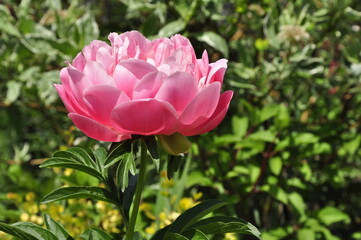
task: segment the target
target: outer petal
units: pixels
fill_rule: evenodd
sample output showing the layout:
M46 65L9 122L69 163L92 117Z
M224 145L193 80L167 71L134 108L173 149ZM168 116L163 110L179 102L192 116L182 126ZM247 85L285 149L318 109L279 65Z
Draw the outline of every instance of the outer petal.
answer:
M83 73L75 69L68 67L67 70L69 78L70 92L71 92L74 99L74 103L83 111L86 112L86 107L83 101L83 90L88 87L92 85L89 81L85 78Z
M73 123L85 134L88 136L97 140L111 142L117 142L122 141L126 139L130 139L132 137L128 134L122 134L111 129L105 126L100 124L93 120L87 117L80 115L76 113L70 113L68 116L72 119Z
M161 72L151 72L143 77L143 78L135 83L135 85L133 95L133 99L137 99L152 98L156 95L165 78L166 78L166 74L165 74Z
M113 109L117 104L130 100L127 95L118 89L112 86L108 85L95 85L89 87L84 90L84 101L88 108L89 115L95 120L100 123L110 126L111 124L110 116Z
M222 93L217 107L213 114L205 123L198 127L194 128L190 130L178 131L182 134L186 136L189 136L202 134L212 130L213 129L219 125L220 123L224 118L228 110L229 106L231 100L233 95L233 91L227 91L223 93Z
M111 118L116 129L122 132L130 134L143 135L155 135L162 134L169 135L175 132L177 121L176 117L176 113L172 106L165 102L160 101L153 99L149 99L145 100L138 100L126 102L119 105L114 109L112 113Z
M179 119L182 125L197 125L203 122L208 119L212 115L216 108L219 100L221 85L220 83L216 82L203 89L188 105L184 110Z
M165 79L163 84L160 88L155 98L159 100L162 100L170 103L178 113L181 113L185 107L189 104L196 95L198 90L196 81L195 81L194 77L187 73L183 72L177 72L172 74Z
M211 68L209 71L206 82L209 84L211 84L214 82L219 82L222 84L225 72L227 68L227 64L228 60L224 59L221 59L216 62L212 64L210 64Z

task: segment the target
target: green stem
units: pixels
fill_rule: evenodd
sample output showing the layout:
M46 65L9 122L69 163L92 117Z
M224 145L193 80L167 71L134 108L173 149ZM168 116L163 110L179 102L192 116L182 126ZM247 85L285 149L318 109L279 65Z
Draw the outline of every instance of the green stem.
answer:
M147 152L147 148L144 141L142 139L141 142L141 152L140 163L140 167L136 189L135 195L134 197L132 213L131 215L129 224L126 235L126 240L133 240L133 237L135 225L139 209L140 202L141 200L141 196L144 184L146 172Z

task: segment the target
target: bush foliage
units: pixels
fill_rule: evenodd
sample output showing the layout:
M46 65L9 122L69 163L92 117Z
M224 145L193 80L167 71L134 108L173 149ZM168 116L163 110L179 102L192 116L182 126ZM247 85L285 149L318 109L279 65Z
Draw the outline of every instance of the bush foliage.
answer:
M39 170L38 165L55 151L79 145L91 147L99 143L87 138L72 126L53 86L59 82L59 70L93 39L105 39L109 32L140 31L149 38L166 37L179 33L190 38L200 59L203 49L207 49L212 61L222 58L230 59L225 79L225 88L234 90L235 94L226 118L218 128L207 134L189 138L193 143L192 152L171 181L166 178L163 170L160 179L156 173L147 180L154 187L145 193L146 200L142 204L142 234L147 235L172 222L179 214L205 198L217 198L233 203L222 210L226 215L241 217L255 224L261 231L264 240L290 239L307 240L361 239L361 56L361 2L357 0L298 0L294 1L244 0L166 0L139 1L127 0L116 1L4 0L0 5L0 174L0 221L12 223L20 220L42 224L42 214L47 213L79 235L85 227L100 227L116 235L122 233L121 217L113 213L110 205L82 200L70 200L51 205L39 205L38 200L54 188L65 184L73 186L97 184L97 180L77 172L45 169ZM239 239L234 235L225 235L213 239ZM161 168L167 168L161 161Z

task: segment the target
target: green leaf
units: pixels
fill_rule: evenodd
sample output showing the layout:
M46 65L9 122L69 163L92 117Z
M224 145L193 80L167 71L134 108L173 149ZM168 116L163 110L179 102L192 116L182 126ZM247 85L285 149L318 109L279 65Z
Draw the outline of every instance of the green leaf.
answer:
M108 154L106 159L104 163L104 168L108 168L113 165L119 161L123 158L123 154L131 152L132 146L132 142L131 140L127 140L125 141L114 143L112 143L109 150L108 149Z
M224 57L228 58L229 52L228 46L226 41L224 38L214 32L208 31L197 36L197 38L198 40L206 43L210 46L219 51L224 55Z
M174 3L174 7L180 15L184 20L186 22L188 22L191 18L194 13L195 10L197 5L198 0L175 0L171 2L173 2Z
M177 156L172 155L168 155L167 173L168 180L169 179L173 178L175 172L177 172L180 166L181 161L182 161L184 156L181 155Z
M95 177L100 180L104 181L102 174L95 169L91 167L82 164L78 162L71 159L56 157L54 157L47 160L42 164L41 163L40 168L49 167L59 167L75 169L76 170L81 171Z
M83 149L79 147L73 147L63 151L58 151L53 154L52 158L56 158L55 157L59 158L63 158L72 160L77 162L83 165L96 169L97 166L96 165L95 161L88 153L88 152Z
M189 227L190 228L198 229L205 234L211 234L232 233L249 234L261 239L261 235L257 228L250 223L242 219L233 217L223 216L216 216L201 220Z
M246 117L238 118L240 117L235 116L233 117L232 118L232 128L233 132L236 136L240 138L246 135L248 127L248 118Z
M58 240L58 239L53 233L48 230L41 227L32 223L26 222L19 222L11 225L26 232L35 237L36 239L41 240Z
M167 226L159 230L154 234L150 240L160 240L160 239L164 240L164 237L167 233L170 225Z
M92 229L87 229L84 233L79 236L85 240L91 240L89 239L96 240L113 240L113 239L109 234L102 230L95 228L90 228Z
M65 188L60 188L55 190L44 197L41 201L43 203L47 203L62 200L70 199L89 198L93 199L112 203L117 204L117 201L113 198L112 193L105 189L97 187L63 187Z
M101 147L96 149L93 152L94 156L95 156L98 169L99 172L104 173L104 167L105 161L107 157L107 150L104 148Z
M186 231L183 235L189 239L192 240L209 240L209 239L204 233L197 229L194 229Z
M14 226L6 224L7 223L1 223L0 221L0 231L2 231L6 233L15 237L17 237L22 240L37 240L37 238L30 234L25 231L22 230Z
M125 216L122 217L127 218L125 219L129 220L129 216L130 208L132 203L138 180L138 174L136 175L131 175L129 176L128 187L125 189L123 197L123 201L122 205L124 210Z
M47 229L51 231L58 239L59 240L73 240L73 239L60 223L57 222L53 219L47 214L45 214L44 218Z
M328 226L334 223L342 221L346 223L347 224L351 222L351 220L349 216L347 214L340 210L336 208L329 206L327 206L319 211L318 216L318 217L324 224Z
M164 240L191 240L189 239L188 238L177 233L168 233L170 232L166 233L163 239Z
M306 206L304 201L302 197L299 193L295 192L291 192L293 193L288 194L288 197L289 201L293 207L299 214L301 217L305 217L306 216L305 213Z
M181 19L174 21L170 22L164 26L159 30L158 37L169 37L173 35L182 31L186 27L186 23L182 20Z
M297 231L297 239L300 240L315 240L316 238L316 234L314 230L308 228L304 228Z
M188 227L203 217L226 204L225 202L218 200L209 200L204 202L203 202L189 209L179 216L170 226L168 230L168 232L180 233L183 231L188 229Z
M277 176L281 173L283 162L282 164L282 160L281 158L277 156L278 157L273 157L269 160L269 164L271 172Z
M263 122L277 115L280 107L276 104L269 104L262 108L262 109L259 114L260 114L260 122Z
M158 146L157 139L156 140L155 136L145 136L147 137L143 137L143 139L145 143L150 154L154 164L155 164L157 172L159 172L160 162L160 158Z
M116 177L117 183L123 193L128 186L129 172L133 175L135 175L136 171L136 167L134 159L134 156L132 152L128 153L126 153L122 155L122 160L119 162L118 167L116 173Z
M5 102L8 103L12 103L16 101L20 95L21 89L22 84L16 81L8 81L7 84L7 90L8 88L6 95ZM0 25L2 25L1 23Z

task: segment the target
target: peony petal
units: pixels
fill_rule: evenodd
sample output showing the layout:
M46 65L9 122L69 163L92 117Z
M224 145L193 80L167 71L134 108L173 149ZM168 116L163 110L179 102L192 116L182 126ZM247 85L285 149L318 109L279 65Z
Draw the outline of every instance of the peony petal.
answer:
M184 110L179 118L180 122L184 125L197 125L209 118L212 115L216 108L219 100L221 84L217 82L208 86L201 91L188 105Z
M107 49L110 49L110 47L106 42L98 40L93 40L90 44L84 47L82 51L84 58L88 61L95 61L96 59L96 55L99 48L103 47Z
M93 120L87 117L80 115L76 113L70 113L68 116L72 119L73 123L85 134L89 137L100 141L115 142L123 141L124 140L129 139L132 137L128 134L122 134L111 129L105 126L100 124Z
M54 84L54 86L56 89L67 110L69 111L67 112L77 112L74 109L72 100L70 98L67 94L65 90L63 85L58 84Z
M212 84L214 82L219 82L222 84L225 72L227 68L227 64L228 60L224 59L221 59L216 62L212 64L210 64L210 68L206 83L208 84Z
M122 66L128 70L130 72L138 79L140 79L147 74L151 72L157 71L157 70L154 66L147 62L142 60L132 59L128 59L130 60L124 60L119 62L118 64Z
M86 107L83 101L83 90L88 87L92 85L89 81L85 78L83 73L75 69L68 67L67 70L68 75L69 79L70 91L68 92L71 92L74 99L75 104L84 112L86 112ZM68 91L66 88L65 89Z
M84 69L84 75L88 81L95 85L98 84L106 84L113 85L113 80L107 73L107 72L101 64L97 62L93 61L88 61L85 66Z
M161 72L151 72L143 77L143 78L135 83L135 85L133 95L133 99L152 98L156 95L165 78L166 78L166 74L165 74Z
M113 56L110 53L108 49L101 47L98 51L96 55L97 62L99 62L105 70L106 70L107 74L112 75L115 65L115 60Z
M115 87L108 85L95 85L89 87L85 89L83 94L84 96L84 101L88 108L88 112L93 119L102 124L110 126L111 122L110 118L111 112L116 105L130 100L127 95Z
M137 79L134 75L121 65L117 65L115 68L113 75L113 78L115 82L116 87L125 93L126 93L129 98L132 98L133 96L133 90L135 83Z
M212 116L204 123L201 125L192 129L188 130L178 131L182 134L186 136L189 136L202 134L210 131L219 125L220 123L224 118L228 110L229 106L231 100L233 95L233 91L227 91L223 93L222 93L220 97L218 105Z
M155 97L156 99L165 101L171 104L178 113L181 113L185 107L189 104L196 95L198 90L197 84L193 76L188 73L182 72L177 72L172 74L165 79L163 83Z
M145 100L139 100L131 101L120 104L114 109L112 113L111 118L116 129L122 132L130 134L143 135L157 135L162 134L169 135L175 132L177 122L176 117L176 113L172 106L165 102L160 101L153 99L149 99Z
M84 67L86 63L86 61L82 53L80 53L82 52L78 53L76 57L74 59L72 64L77 70L82 71L83 71Z
M209 63L208 54L206 50L205 49L202 55L202 59L197 59L197 75L199 79L204 78L202 77L207 76L209 69Z

